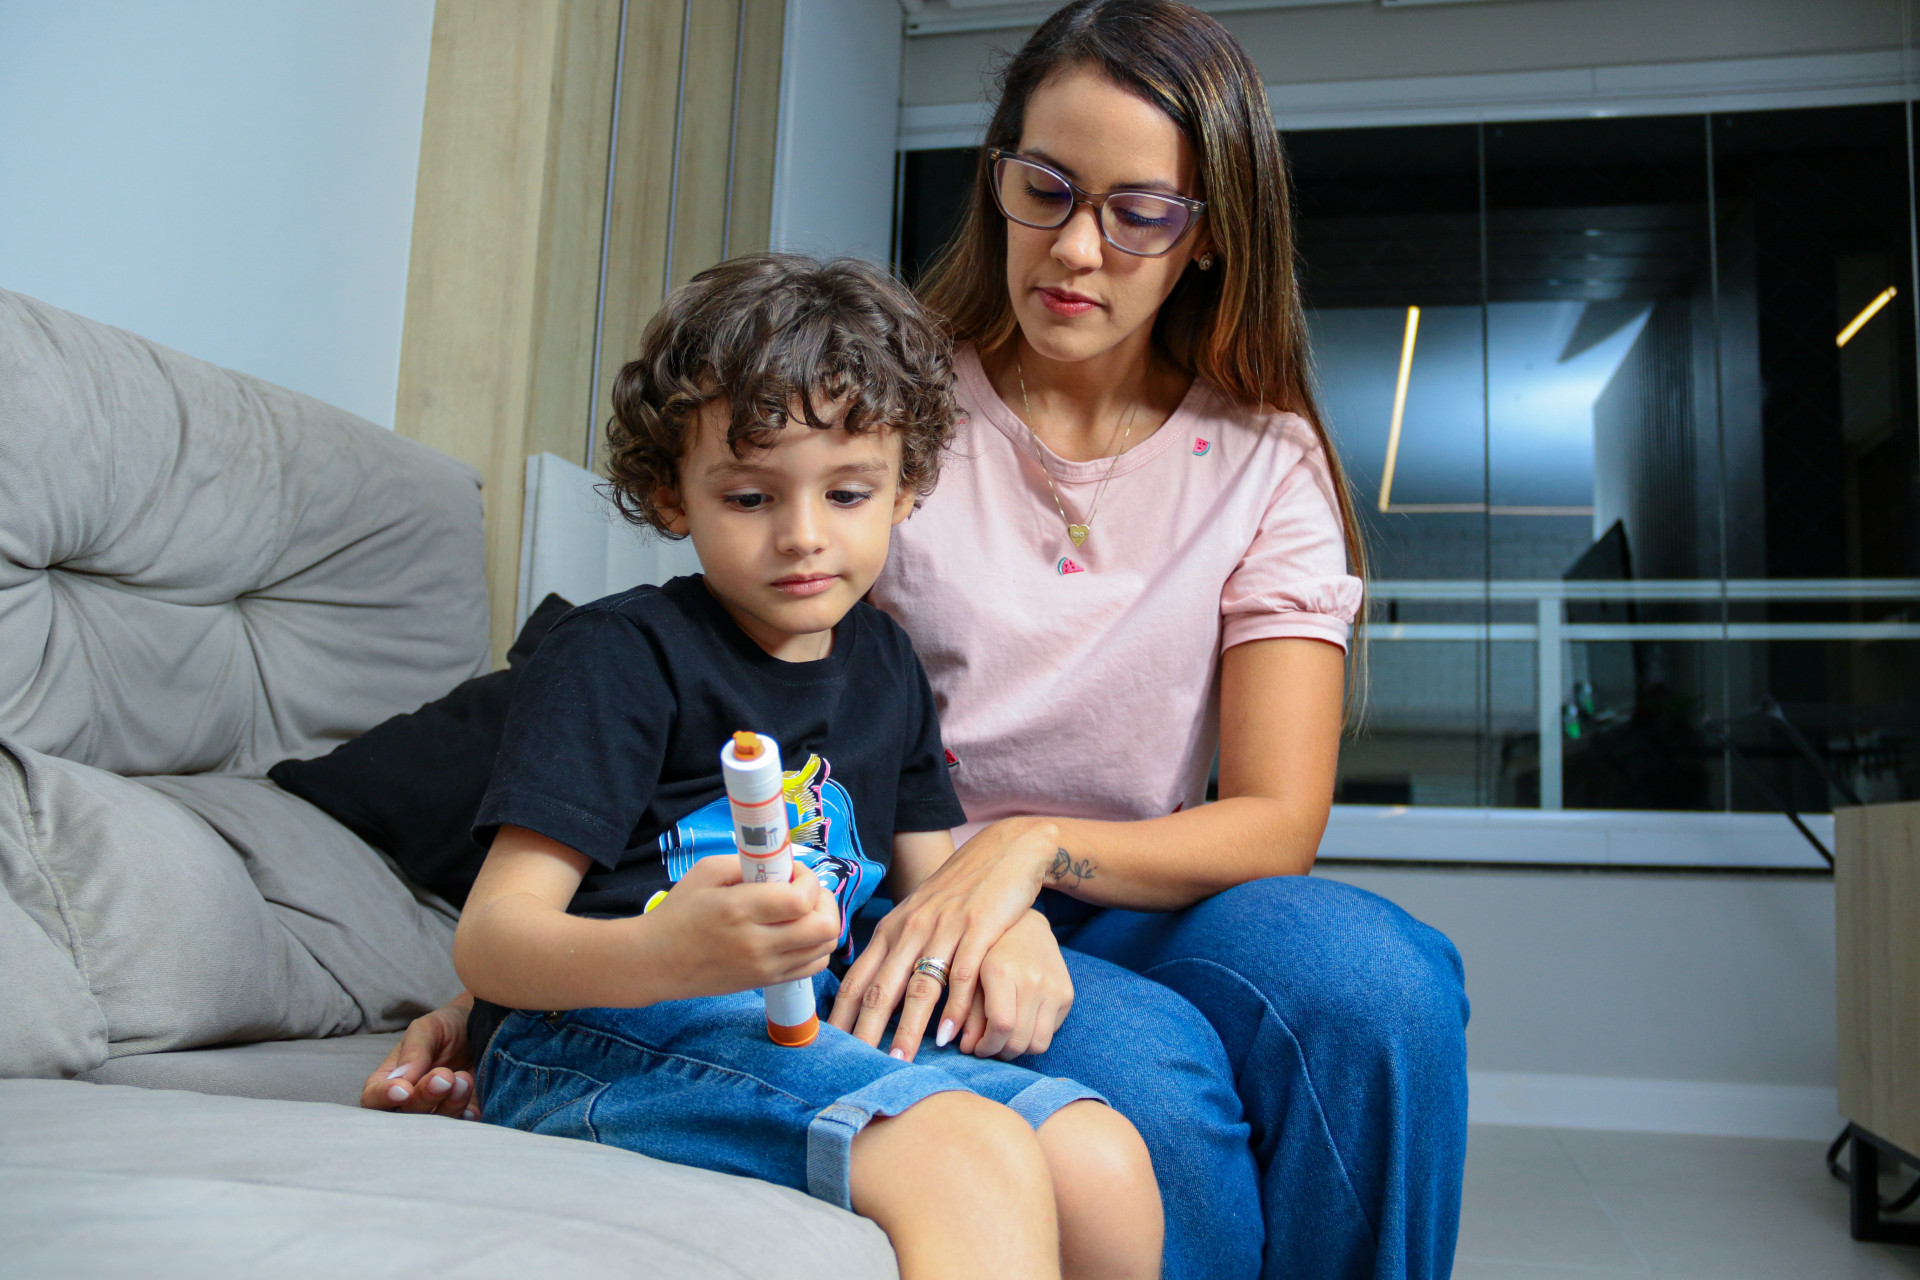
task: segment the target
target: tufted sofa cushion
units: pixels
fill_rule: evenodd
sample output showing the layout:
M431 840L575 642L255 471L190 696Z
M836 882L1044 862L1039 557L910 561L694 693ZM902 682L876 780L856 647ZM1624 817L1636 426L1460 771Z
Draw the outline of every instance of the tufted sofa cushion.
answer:
M316 755L395 714L437 697L485 666L488 624L477 475L459 462L315 400L188 357L135 336L0 289L0 734L31 748L125 775L225 772L258 775L281 757Z

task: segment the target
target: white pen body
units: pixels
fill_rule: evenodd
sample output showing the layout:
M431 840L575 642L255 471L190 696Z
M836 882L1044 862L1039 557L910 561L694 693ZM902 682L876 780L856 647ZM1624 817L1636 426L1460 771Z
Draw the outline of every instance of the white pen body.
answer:
M732 739L721 750L721 762L743 879L747 883L786 883L794 878L783 774L778 744L772 738L759 734L760 751L753 759L739 760ZM802 979L763 987L769 1037L782 1046L801 1047L817 1037L818 1023L811 979Z

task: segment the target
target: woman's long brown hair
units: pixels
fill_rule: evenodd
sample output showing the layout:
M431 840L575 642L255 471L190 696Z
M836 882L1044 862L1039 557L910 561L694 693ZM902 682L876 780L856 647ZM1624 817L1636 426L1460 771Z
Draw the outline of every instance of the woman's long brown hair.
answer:
M1326 456L1352 573L1366 579L1365 543L1346 478L1317 403L1295 252L1292 195L1286 160L1260 74L1238 42L1214 19L1176 0L1078 0L1054 13L1000 71L1001 99L989 123L960 230L930 265L917 290L928 307L946 323L953 338L989 353L1014 338L1017 325L1007 284L1005 223L993 199L988 148L1018 148L1028 100L1045 81L1071 68L1092 67L1171 118L1194 146L1216 267L1208 272L1189 267L1157 314L1153 334L1156 347L1183 371L1204 379L1240 402L1295 413L1310 423ZM1364 688L1364 603L1355 632L1356 675L1349 696Z

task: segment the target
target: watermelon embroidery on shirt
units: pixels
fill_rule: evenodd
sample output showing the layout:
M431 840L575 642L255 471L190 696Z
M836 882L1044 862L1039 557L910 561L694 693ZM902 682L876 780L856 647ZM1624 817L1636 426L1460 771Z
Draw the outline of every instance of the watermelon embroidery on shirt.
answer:
M1083 567L1067 557L1062 557L1056 565L1057 574L1064 575L1084 572Z
M1211 442L1203 438L1196 437L1191 451L1193 456L1199 457L1207 455L1211 448Z

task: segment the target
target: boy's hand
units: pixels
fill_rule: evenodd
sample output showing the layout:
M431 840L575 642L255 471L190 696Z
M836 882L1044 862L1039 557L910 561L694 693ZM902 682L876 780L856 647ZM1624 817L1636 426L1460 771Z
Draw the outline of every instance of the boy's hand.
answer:
M634 923L649 933L648 949L673 968L684 988L679 998L732 993L811 976L825 969L841 931L837 902L808 868L796 861L792 883L743 884L738 857L718 854L697 860L657 907Z

